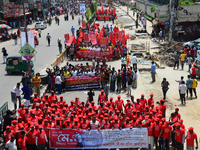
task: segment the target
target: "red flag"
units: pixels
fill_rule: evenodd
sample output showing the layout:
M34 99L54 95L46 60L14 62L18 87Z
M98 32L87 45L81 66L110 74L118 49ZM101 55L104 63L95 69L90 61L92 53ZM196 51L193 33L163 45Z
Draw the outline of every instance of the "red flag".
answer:
M85 38L84 37L84 33L85 32L81 31L79 37L81 39Z
M82 21L82 29L86 29L86 22L84 21Z
M129 40L129 33L127 36L125 36L126 41L128 38Z
M115 42L118 42L119 40L118 32L117 32L113 34L115 35L114 36Z
M69 39L69 34L64 34L65 42L67 43Z

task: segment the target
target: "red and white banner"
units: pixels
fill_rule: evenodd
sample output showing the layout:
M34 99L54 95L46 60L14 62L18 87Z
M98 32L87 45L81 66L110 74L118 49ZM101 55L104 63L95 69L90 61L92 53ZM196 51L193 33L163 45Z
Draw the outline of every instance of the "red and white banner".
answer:
M73 43L74 37L73 35L72 38L71 36L67 43L67 46L71 46L72 41Z
M111 130L113 129L108 129L97 131L99 130L92 130L88 131L84 130L80 130L60 129L51 129L50 132L50 148L65 149L75 149L73 148L80 149L104 149L121 148L119 149L128 148L148 148L148 137L147 128L136 128L130 129L126 128L128 129L120 129L122 130L117 129Z
M102 60L103 56L107 57L106 58L106 59L111 60L113 57L114 50L103 51L99 51L87 49L83 49L85 50L78 50L76 53L76 58L79 59L83 58L86 59L93 59L94 57L98 60Z
M84 21L82 21L82 29L86 29L86 22Z
M93 45L97 44L96 36L94 32L90 33L89 37L92 44Z
M65 80L65 89L68 90L86 89L93 88L100 88L100 83L101 81L99 76L89 77L91 76L78 76L76 77L70 77Z
M84 41L86 42L90 42L88 33L84 33Z
M114 33L114 37L116 43L117 42L119 41L119 32L115 32L117 33Z
M106 37L101 37L100 44L102 46L106 46L108 42L108 38Z
M65 43L68 43L69 38L70 38L69 34L64 34Z

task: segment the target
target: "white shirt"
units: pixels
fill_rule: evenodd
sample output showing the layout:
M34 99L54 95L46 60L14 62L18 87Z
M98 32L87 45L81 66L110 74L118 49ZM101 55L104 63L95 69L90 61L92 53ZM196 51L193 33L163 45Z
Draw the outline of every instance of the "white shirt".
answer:
M13 90L15 91L17 97L18 96L22 96L20 95L21 89L21 87L19 87L19 89L15 86Z
M162 31L160 31L159 34L160 37L162 37Z
M5 148L8 148L8 150L17 150L16 144L16 140L15 139L12 143L10 140L6 143Z
M77 71L75 70L74 72L72 69L71 73L73 77L77 76Z
M55 80L56 80L56 84L61 84L62 81L60 76L57 76Z
M200 59L200 50L197 50L197 59Z
M91 130L97 130L99 126L99 122L96 120L94 124L93 121L90 121Z
M131 61L132 64L136 64L137 62L137 57L136 56L132 56Z
M185 94L187 89L187 86L184 84L182 84L179 86L180 94Z
M137 81L137 73L134 73L133 78L134 81Z

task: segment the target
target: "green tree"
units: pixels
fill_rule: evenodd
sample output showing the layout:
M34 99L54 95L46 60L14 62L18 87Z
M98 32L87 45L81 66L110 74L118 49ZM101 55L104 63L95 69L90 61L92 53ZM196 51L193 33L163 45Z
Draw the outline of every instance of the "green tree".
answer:
M91 14L91 10L88 8L86 8L86 12L85 15L87 22L90 18Z

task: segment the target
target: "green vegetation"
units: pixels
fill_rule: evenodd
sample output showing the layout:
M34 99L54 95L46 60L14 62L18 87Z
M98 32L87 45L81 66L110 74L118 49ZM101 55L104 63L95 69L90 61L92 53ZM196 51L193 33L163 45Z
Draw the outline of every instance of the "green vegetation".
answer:
M85 15L87 22L90 18L91 14L91 10L88 8L86 8L86 12Z
M179 0L179 5L200 5L200 3L196 2L195 3L191 0Z
M89 22L90 26L94 21L96 17L96 13L94 13L88 21L87 19L87 25Z
M91 2L90 9L92 14L96 12L98 5L97 6L97 1L93 2Z
M151 21L155 18L149 17L151 16L147 15L147 19L150 21ZM138 10L134 9L135 12L137 12L137 11ZM139 14L141 12L139 11L138 11Z
M157 6L155 5L153 5L150 9L152 13L156 10Z

